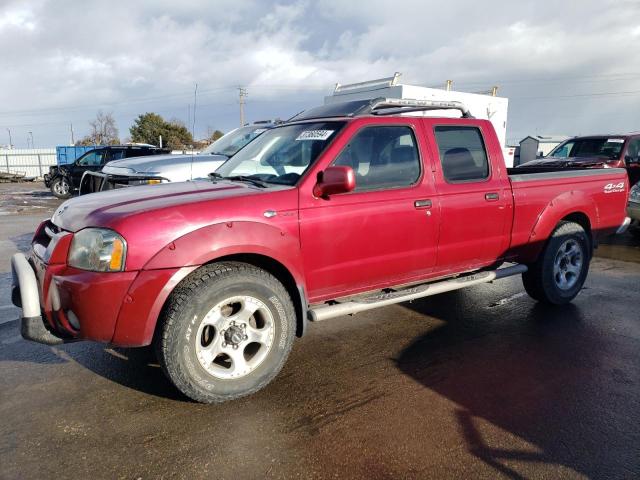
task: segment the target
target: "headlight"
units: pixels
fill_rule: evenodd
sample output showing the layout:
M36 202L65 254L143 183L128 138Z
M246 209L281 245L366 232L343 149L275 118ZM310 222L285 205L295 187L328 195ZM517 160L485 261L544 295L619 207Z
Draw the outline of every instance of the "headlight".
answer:
M85 270L100 272L114 272L124 270L126 254L126 242L120 235L113 231L108 229L94 228L87 228L76 233L73 238L68 257L68 264L73 267Z
M634 201L639 202L640 202L640 182L639 182L632 187L629 194L629 198Z

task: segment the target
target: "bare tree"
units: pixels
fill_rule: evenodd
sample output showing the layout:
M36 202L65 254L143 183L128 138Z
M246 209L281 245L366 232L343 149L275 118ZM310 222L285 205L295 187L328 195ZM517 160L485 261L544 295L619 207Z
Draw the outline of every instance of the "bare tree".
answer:
M115 145L120 143L118 135L119 134L113 114L111 112L105 113L99 110L95 119L89 122L91 129L91 133L83 138L78 143L81 145Z

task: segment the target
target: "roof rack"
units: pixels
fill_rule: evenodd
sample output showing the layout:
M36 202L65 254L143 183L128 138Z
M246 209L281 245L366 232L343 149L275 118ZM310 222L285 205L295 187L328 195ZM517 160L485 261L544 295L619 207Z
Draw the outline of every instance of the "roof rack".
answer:
M290 118L287 122L323 118L354 117L368 115L389 115L420 111L453 109L460 110L463 118L473 118L466 106L460 102L452 101L420 100L387 98L380 97L372 99L354 100L343 102L336 102L312 108L301 112Z
M474 118L466 106L462 102L454 101L421 100L409 99L377 98L371 101L370 105L363 111L358 112L358 114L392 115L401 113L421 111L454 109L460 111L463 118Z

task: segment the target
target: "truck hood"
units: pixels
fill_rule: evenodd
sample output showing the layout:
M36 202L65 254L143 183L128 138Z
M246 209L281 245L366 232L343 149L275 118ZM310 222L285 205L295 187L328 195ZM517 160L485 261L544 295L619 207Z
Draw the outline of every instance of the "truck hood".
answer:
M214 205L233 198L246 197L267 193L272 189L262 189L240 182L221 181L214 183L210 181L189 181L118 189L95 193L70 199L62 204L53 215L52 222L63 230L74 232L87 227L106 227L124 233L128 224L150 218L158 224L164 221L181 222L186 226L193 222L210 221L218 212Z
M188 165L194 162L225 162L228 158L223 155L159 155L135 157L108 162L103 168L103 173L128 174L137 174L160 173L174 168L177 166L183 166Z
M222 180L215 183L208 181L190 181L124 188L89 194L72 199L61 205L52 218L52 222L62 229L73 232L89 227L109 228L117 232L124 238L127 246L126 269L132 271L141 269L161 250L186 235L214 225L225 225L229 228L238 223L262 224L271 228L279 223L289 222L291 231L297 231L298 190L294 187L280 186L262 188L245 183ZM265 216L267 210L277 212L276 216ZM258 243L264 239L257 236L254 241Z
M518 168L537 167L551 167L564 168L568 167L597 168L601 168L609 163L618 162L618 160L604 157L569 157L565 158L547 157L527 162L518 166Z

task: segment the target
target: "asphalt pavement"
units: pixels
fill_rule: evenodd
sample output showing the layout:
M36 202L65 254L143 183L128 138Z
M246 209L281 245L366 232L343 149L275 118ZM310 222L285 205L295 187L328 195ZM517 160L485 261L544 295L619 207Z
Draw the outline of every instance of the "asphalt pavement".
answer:
M118 478L127 479L186 478L245 479L259 478L513 478L640 478L640 242L627 235L600 247L584 289L572 305L554 308L541 306L525 295L518 277L366 313L310 325L307 335L295 343L290 359L274 382L253 396L221 405L200 405L187 400L166 380L149 350L112 349L92 342L49 347L23 341L18 333L17 310L9 305L10 255L28 247L31 233L59 202L47 195L40 184L0 185L0 395L0 479L47 478Z

